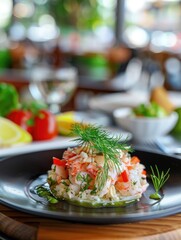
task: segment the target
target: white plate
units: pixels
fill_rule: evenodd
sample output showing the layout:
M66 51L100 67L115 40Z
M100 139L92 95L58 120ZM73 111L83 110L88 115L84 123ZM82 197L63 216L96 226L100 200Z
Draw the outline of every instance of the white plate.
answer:
M58 137L52 140L42 141L33 142L29 144L25 145L21 145L7 148L0 148L0 157L8 156L11 155L15 155L24 153L31 152L39 151L49 149L54 149L60 147L60 148L64 148L75 145L75 142L73 141L73 137L59 136ZM96 124L101 123L101 125L105 127L109 125L110 123L109 117L102 113L98 113L94 111L90 111L86 112L74 112L76 121L89 123Z
M4 157L7 156L20 154L25 153L39 151L48 149L63 148L64 148L75 145L75 142L71 140L73 140L73 138L60 136L52 140L42 141L37 142L33 142L29 144L16 146L7 148L4 148L0 149L0 157Z
M25 145L21 145L14 147L8 148L4 148L0 149L0 158L12 155L16 155L25 153L32 152L40 151L48 149L54 149L61 148L59 149L70 147L75 145L76 144L73 140L76 138L74 137L68 137L60 136L52 140L43 141L35 142ZM104 127L105 131L106 130L111 134L109 135L115 136L115 137L119 135L121 136L121 140L129 140L132 138L132 134L128 132L116 128L108 127Z
M136 91L128 91L130 92L122 93L117 93L107 94L91 98L89 102L89 107L94 110L98 110L111 114L115 109L123 107L134 107L140 104L140 103L144 103L148 102L149 98L148 94L146 92ZM181 106L181 92L172 92L170 91L168 92L170 99L173 103L177 107Z

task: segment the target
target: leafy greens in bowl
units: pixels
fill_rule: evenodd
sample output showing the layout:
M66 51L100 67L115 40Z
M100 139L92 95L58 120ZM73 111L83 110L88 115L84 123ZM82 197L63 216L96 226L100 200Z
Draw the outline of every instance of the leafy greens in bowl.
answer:
M165 109L155 102L151 102L147 104L143 104L143 103L132 109L133 114L137 116L144 117L157 117L155 118L164 117L168 115L168 114Z
M119 126L123 129L132 133L134 140L138 142L144 142L148 140L154 140L159 137L162 136L167 135L174 127L176 123L178 118L178 114L175 112L173 112L169 114L163 115L163 113L161 110L157 116L155 116L148 111L144 111L140 110L139 108L143 108L141 107L140 106L136 109L140 111L136 111L131 108L121 108L117 109L113 112L113 116L117 125ZM135 114L135 112L139 112L139 113L139 114ZM143 112L147 112L144 115ZM142 114L140 114L141 111L142 111ZM145 110L145 106L144 109Z

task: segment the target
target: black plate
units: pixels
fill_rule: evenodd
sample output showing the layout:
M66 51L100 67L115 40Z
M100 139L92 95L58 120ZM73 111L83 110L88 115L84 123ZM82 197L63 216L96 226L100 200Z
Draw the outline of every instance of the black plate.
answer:
M158 168L165 171L170 167L170 177L162 189L163 199L159 202L149 199L149 195L153 192L153 187L151 183L148 189L144 194L140 201L137 203L132 204L126 207L110 208L104 208L94 209L75 206L69 204L65 202L61 202L57 204L49 204L37 196L34 191L35 186L45 182L47 170L49 170L52 163L52 156L62 157L61 156L64 149L60 150L56 149L57 150L50 150L25 154L4 159L0 163L0 203L21 211L44 217L65 220L88 223L117 223L130 222L148 219L157 218L174 214L181 212L181 160L168 156L155 153L137 150L133 154L138 156L146 167L148 173L149 175L150 165L154 166L157 163Z

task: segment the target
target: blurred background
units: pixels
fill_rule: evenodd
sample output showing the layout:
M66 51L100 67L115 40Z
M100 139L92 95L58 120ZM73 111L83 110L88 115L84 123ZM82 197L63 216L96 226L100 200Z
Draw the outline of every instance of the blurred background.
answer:
M77 89L72 97L72 101L66 104L65 109L83 109L87 107L86 102L88 97L98 93L122 92L131 88L133 84L140 82L139 87L150 84L149 80L155 77L157 82L161 81L167 90L180 91L181 89L181 1L177 0L87 0L5 0L0 0L0 81L12 81L20 92L24 83L31 80L31 70L38 66L49 68L58 68L68 66L72 66L77 69L78 77L78 82ZM123 73L126 78L122 78Z

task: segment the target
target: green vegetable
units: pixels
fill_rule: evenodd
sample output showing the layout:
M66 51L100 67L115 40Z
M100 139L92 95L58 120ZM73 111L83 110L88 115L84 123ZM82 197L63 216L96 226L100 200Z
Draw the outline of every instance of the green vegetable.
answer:
M22 103L22 104L21 108L25 110L29 110L30 111L35 115L36 115L38 114L40 110L45 109L49 108L48 107L45 103L41 102L33 101L29 102Z
M56 203L59 201L51 194L50 190L45 187L41 186L38 186L36 189L37 194L41 197L44 197L48 202L52 203Z
M160 200L162 198L160 194L159 195L159 191L168 179L170 175L169 174L170 169L169 168L165 174L162 170L161 174L157 166L158 165L155 165L156 173L154 171L152 167L150 166L152 174L150 175L153 183L153 185L155 189L155 193L151 194L150 197L152 199L156 200Z
M18 108L19 106L19 97L18 93L16 89L13 85L5 83L0 83L0 116L4 117L8 114L13 110Z
M163 117L167 115L167 113L164 108L161 107L161 106L154 102L150 102L149 104L141 104L135 108L134 107L133 112L136 116L151 117Z
M119 142L121 141L121 137L117 137L111 136L104 130L99 127L91 125L86 125L86 126L78 124L74 124L72 127L72 132L75 136L79 136L74 141L79 142L77 143L83 147L81 148L85 148L85 151L89 151L96 154L98 153L103 154L104 158L105 159L103 168L100 170L96 179L97 186L98 190L101 190L104 186L107 180L108 176L108 171L110 166L112 163L114 165L117 170L119 170L120 166L120 162L118 158L120 151L120 150L127 151L132 151L131 147L129 146L124 142ZM111 163L110 165L109 163L108 162L110 159Z
M177 138L177 134L179 138L179 135L181 138L181 107L180 107L176 109L175 108L175 112L179 113L178 114L178 118L177 122L175 126L171 132L171 134L175 135Z

